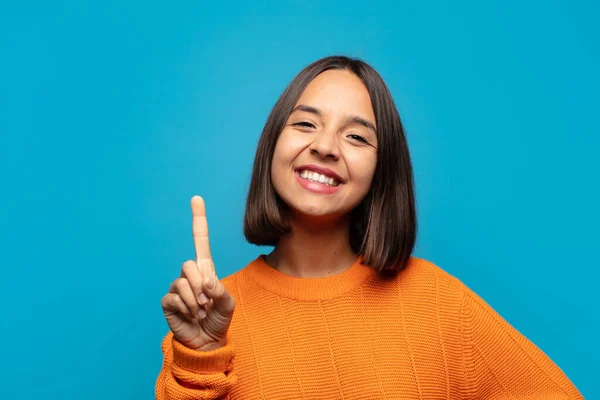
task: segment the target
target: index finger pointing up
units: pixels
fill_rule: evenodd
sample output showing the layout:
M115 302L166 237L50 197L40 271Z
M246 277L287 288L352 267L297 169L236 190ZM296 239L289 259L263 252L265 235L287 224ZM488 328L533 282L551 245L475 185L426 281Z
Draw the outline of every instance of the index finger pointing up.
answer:
M208 227L206 215L206 210L204 200L199 196L193 196L191 200L192 216L192 231L198 266L202 270L207 265L212 263L212 258L210 253L208 231ZM209 271L201 271L205 273Z

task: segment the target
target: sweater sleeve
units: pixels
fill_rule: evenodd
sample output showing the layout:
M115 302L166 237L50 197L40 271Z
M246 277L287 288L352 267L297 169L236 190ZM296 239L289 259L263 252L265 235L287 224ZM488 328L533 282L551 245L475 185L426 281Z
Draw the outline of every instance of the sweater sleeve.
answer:
M234 347L227 337L226 345L218 349L204 352L190 349L182 344L169 332L162 341L163 365L156 382L155 392L157 400L220 399L229 399L229 394L233 386L237 381L237 377L233 372Z
M461 332L463 343L463 355L465 386L464 398L491 399L544 399L548 400L571 399L583 399L581 394L558 366L551 361L549 357L505 320L482 299L467 287L462 284L461 321Z

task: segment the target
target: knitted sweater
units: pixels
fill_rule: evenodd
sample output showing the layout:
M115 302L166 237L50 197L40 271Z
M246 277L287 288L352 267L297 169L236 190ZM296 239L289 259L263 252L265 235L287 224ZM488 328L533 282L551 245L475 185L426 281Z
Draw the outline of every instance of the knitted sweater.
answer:
M580 393L559 368L537 347L508 323L483 300L460 281L426 260L412 257L404 270L393 277L379 276L375 270L360 263L360 258L343 273L323 278L297 278L286 275L270 267L262 255L242 269L222 280L237 303L224 348L205 352L189 349L176 340L169 331L162 343L164 362L156 383L157 400L218 399L561 399L583 399Z

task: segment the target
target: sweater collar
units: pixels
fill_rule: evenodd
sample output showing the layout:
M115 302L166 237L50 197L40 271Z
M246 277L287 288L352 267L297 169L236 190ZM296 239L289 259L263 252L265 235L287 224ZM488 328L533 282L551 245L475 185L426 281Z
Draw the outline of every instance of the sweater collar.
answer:
M247 274L258 284L269 291L284 297L307 301L316 300L330 300L354 289L360 286L373 276L377 275L377 271L374 269L361 263L362 257L358 256L356 260L348 269L341 273L327 277L317 278L300 278L287 275L271 267L265 260L265 254L261 254L260 256L250 263L246 269Z

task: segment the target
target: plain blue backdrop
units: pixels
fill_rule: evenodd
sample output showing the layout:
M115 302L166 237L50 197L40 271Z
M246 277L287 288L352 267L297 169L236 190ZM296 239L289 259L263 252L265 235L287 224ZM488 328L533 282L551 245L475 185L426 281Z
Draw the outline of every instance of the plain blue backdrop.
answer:
M598 230L599 180L599 8L596 2L548 1L441 1L359 2L347 1L303 1L237 2L138 2L118 3L59 2L0 6L0 167L2 182L0 217L2 336L0 397L8 399L148 399L154 397L154 383L163 362L159 343L168 330L159 302L185 261L193 257L189 200L196 193L206 198L214 259L220 278L239 270L258 255L272 250L245 244L242 233L243 210L256 144L271 107L294 75L315 59L332 54L357 55L373 65L388 83L405 125L415 171L420 236L414 255L432 261L467 284L556 362L587 398L600 398L597 376L600 354Z

